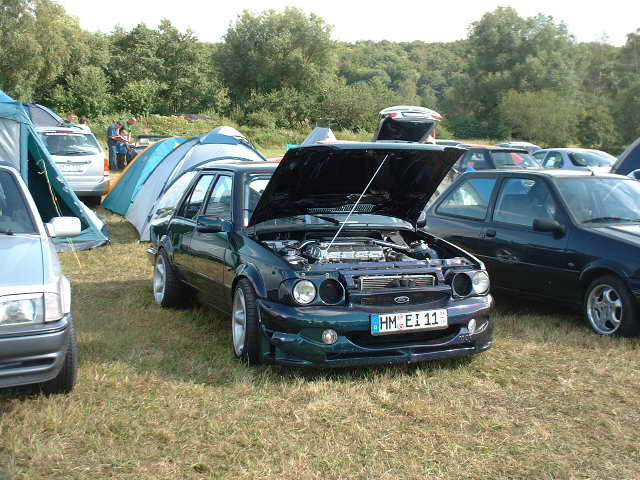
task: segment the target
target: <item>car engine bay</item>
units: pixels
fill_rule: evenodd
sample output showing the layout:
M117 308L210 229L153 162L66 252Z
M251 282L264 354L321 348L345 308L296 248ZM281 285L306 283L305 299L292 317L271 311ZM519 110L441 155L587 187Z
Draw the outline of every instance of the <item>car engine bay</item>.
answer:
M332 242L333 236L328 232L281 232L269 235L271 238L262 240L265 245L280 256L291 265L303 267L314 264L356 263L367 262L386 262L423 261L439 260L447 257L447 252L440 248L435 248L413 232L396 231L388 232L364 232L360 231L346 232ZM466 259L459 257L459 265L470 264Z

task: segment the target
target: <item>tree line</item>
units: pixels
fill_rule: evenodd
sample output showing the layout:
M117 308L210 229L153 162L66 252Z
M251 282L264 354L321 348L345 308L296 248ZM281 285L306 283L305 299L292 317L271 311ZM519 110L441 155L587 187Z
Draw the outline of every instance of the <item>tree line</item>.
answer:
M129 30L117 26L109 35L82 30L77 19L52 0L0 0L0 88L20 100L41 102L60 111L89 116L126 113L131 115L200 113L228 117L241 124L261 127L300 128L311 126L318 118L331 118L341 129L372 130L379 109L394 104L416 104L436 109L445 116L443 133L461 138L519 138L550 145L578 144L601 147L624 145L640 135L640 30L628 34L626 44L620 48L604 42L577 42L564 24L542 14L523 18L511 7L498 7L471 24L467 38L456 42L339 42L332 38L332 27L321 17L292 7L255 13L246 11L237 17L220 43L201 42L191 30L180 31L166 18L155 29L142 23Z

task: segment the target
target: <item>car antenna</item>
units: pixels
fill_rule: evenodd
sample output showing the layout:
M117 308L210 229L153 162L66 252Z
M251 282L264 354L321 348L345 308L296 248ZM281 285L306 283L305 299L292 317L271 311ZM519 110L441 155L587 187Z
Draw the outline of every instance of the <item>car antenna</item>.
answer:
M350 217L357 207L368 189L373 181L388 158L389 154L387 154L382 161L376 170L364 189L357 200L354 204L344 221L325 250L323 250L323 255L326 256L329 250L333 244L336 239L339 235L344 227L347 223Z

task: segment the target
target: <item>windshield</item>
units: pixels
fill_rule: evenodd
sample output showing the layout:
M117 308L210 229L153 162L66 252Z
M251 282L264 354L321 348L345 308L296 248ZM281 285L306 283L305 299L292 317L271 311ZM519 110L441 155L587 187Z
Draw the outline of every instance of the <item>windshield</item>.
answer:
M50 133L44 132L40 134L48 150L51 155L67 156L80 155L88 155L99 154L101 150L93 134L73 133Z
M590 167L611 167L615 161L615 158L605 152L593 151L591 152L583 151L571 152L568 155L573 164L577 166Z
M520 152L498 151L491 151L491 156L495 164L496 168L511 167L516 167L539 168L539 163L528 154Z
M247 226L250 218L271 177L271 174L260 174L258 175L250 175L245 184L244 199L244 226Z
M0 171L0 235L19 233L37 233L25 199L20 191L16 182L12 175L4 171Z
M386 117L381 123L380 129L376 139L378 141L395 141L418 142L423 141L427 136L435 127L436 123L431 120L422 119L414 121L402 120L396 120L390 117Z
M558 178L556 183L568 207L578 222L583 223L606 223L629 222L640 222L640 182L629 179L586 177L584 178Z

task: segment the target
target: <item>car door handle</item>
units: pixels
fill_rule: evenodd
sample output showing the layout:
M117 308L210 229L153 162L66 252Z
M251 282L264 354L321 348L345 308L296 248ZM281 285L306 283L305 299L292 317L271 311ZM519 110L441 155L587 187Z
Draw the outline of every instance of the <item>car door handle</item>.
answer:
M485 236L491 238L496 236L496 231L492 229L487 229L485 233Z

